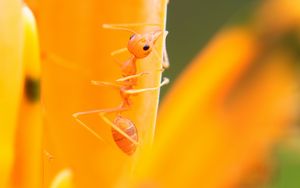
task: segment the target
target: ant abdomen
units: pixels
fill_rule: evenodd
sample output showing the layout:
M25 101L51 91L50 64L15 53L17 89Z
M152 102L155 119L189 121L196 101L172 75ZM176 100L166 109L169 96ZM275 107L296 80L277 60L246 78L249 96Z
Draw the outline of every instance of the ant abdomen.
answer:
M123 135L118 131L113 128L112 129L112 136L114 140L114 141L121 150L128 155L131 155L136 151L137 145L131 141ZM126 118L119 115L115 118L115 119L113 123L119 128L133 140L137 142L136 143L138 142L138 136L136 127L132 121Z

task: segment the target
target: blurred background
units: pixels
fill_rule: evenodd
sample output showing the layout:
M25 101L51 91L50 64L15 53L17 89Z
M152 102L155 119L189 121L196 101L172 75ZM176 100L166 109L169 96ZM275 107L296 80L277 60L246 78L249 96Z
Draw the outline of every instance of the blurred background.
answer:
M163 74L171 79L171 84L163 87L161 91L162 99L172 86L176 79L185 68L219 31L226 26L240 22L245 22L244 16L250 13L252 8L257 6L262 1L252 0L186 0L170 0L168 10L167 29L169 33L167 40L167 48L170 60L171 67ZM255 183L255 177L251 183L240 186L243 187L254 187L277 188L295 188L300 187L300 159L299 134L295 134L278 143L274 150L267 166L257 170L257 176L259 176L266 170L271 174L267 181L259 181ZM249 177L251 182L252 177Z
M163 96L172 85L177 76L178 76L188 63L190 63L200 50L203 49L210 40L220 29L233 20L236 20L235 15L236 15L249 8L258 4L258 0L190 0L170 0L168 7L167 28L169 32L167 40L167 48L169 55L171 66L169 70L165 71L165 76L170 77L172 81L168 86L163 87L161 91Z
M141 159L139 165L153 182L164 182L171 187L185 187L272 188L300 188L300 128L299 124L300 74L300 0L170 0L168 7L167 29L169 33L166 43L171 67L164 72L164 76L169 77L172 83L161 88L161 103L156 132L156 147L144 156L150 161ZM90 143L95 142L89 133L85 135L87 139L76 139L84 134L78 125L74 127L73 108L87 105L89 109L96 104L90 96L94 95L99 103L106 102L106 96L102 96L105 100L98 100L98 93L90 91L102 92L89 85L90 79L77 78L82 82L82 90L72 76L80 76L73 72L59 69L64 81L57 75L56 64L45 64L43 75L44 82L50 90L45 89L43 107L49 117L44 126L44 157L45 167L50 173L43 173L47 182L51 182L63 162L58 162L54 166L52 153L56 158L60 153L62 161L74 162L79 168L76 181L92 183L89 178L100 184L99 177L110 183L118 179L117 170L111 170L111 164L105 161L121 162L126 159L110 146L107 150ZM47 41L47 48L42 49L42 59L47 57L43 52L59 46L67 57L73 57L86 66L99 66L93 58L99 55L97 45L102 46L93 37L99 37L99 31L90 26L99 23L97 16L102 14L103 2L98 0L79 1L27 0L37 17L37 21L41 28L41 40ZM41 141L41 137L32 138L31 134L40 135L42 125L39 99L33 102L22 104L20 123L17 135L18 143L14 146L20 151L16 167L26 169L34 169L32 164L38 164L32 156L40 156ZM36 40L33 53L36 59L27 59L23 62L35 62L39 71L40 54ZM33 74L29 68L29 85L39 85L40 72ZM87 95L79 93L77 97L62 96L58 91L67 90L67 85L75 93L80 90ZM52 37L70 36L68 43L63 40L52 41ZM29 150L36 142L37 154L31 156ZM138 125L143 125L150 119L141 118L137 112L134 117L143 121ZM24 101L28 100L27 93L30 88L26 79ZM31 174L24 170L22 176L26 182ZM78 27L85 28L88 35L82 35L81 30L72 30ZM111 140L111 127L103 126L110 130L105 132ZM65 24L61 15L67 20L71 18L74 22ZM99 118L95 117L95 124L101 130ZM35 132L27 125L34 125L40 129ZM97 178L86 174L85 170L89 171L93 168L92 174ZM80 147L91 153L77 152ZM37 165L36 177L42 176ZM56 109L62 100L64 108ZM22 167L26 160L31 161L28 166ZM74 137L81 145L73 144ZM115 2L105 2L114 7ZM108 9L108 15L116 15ZM64 29L57 27L57 21ZM59 6L59 14L55 14ZM86 160L91 164L86 166ZM74 36L79 39L73 41ZM83 45L69 45L74 43ZM114 101L116 97L110 96Z

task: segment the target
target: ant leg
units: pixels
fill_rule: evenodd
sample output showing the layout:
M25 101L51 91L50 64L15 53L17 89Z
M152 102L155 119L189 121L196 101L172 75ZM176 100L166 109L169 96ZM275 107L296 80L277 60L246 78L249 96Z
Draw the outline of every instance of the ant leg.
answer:
M136 145L138 145L138 142L131 138L130 136L117 126L110 120L104 115L107 113L103 112L101 113L99 113L99 115L103 120L103 121L109 125L123 136L129 140L131 142Z
M120 107L108 109L90 110L91 111L80 112L74 113L73 116L77 122L81 125L100 140L104 141L102 137L101 137L93 130L87 125L79 119L79 116L84 115L92 114L97 112L104 121L106 123L109 125L118 132L129 140L136 145L138 145L138 143L129 136L122 130L112 122L106 117L105 118L105 114L110 113L116 112L120 112L128 110L129 109L121 106Z
M82 74L82 75L87 77L87 76L91 74L85 69L83 67L73 63L58 55L54 53L47 52L43 52L41 56L42 59L47 62L51 62L54 63L59 66L66 69L78 72Z
M163 70L167 69L170 65L168 56L166 48L166 42L164 42L163 47L163 59L162 64ZM158 59L160 59L160 55L156 47L154 45L153 51L155 55L156 55ZM166 41L166 38L168 34L168 31L164 31L163 34L164 32L163 36L163 40Z
M115 81L120 82L128 80L134 78L140 77L144 75L151 73L149 72L142 72L134 75L132 75L125 77L120 78Z
M169 68L170 64L169 59L166 48L164 48L163 51L163 60L162 65L164 70L168 68Z
M91 83L92 85L101 86L108 86L118 89L122 86L121 85L109 82L100 81L92 80L91 79Z
M123 86L121 85L109 82L101 81L91 80L91 84L93 85L100 86L108 86L112 87L116 89L118 89ZM142 72L138 74L132 75L125 77L120 78L115 81L120 82L128 80L134 78L140 77L144 75L149 74L149 72Z
M48 160L51 161L54 159L54 156L51 154L45 149L44 148L43 153Z
M169 83L169 79L168 78L164 78L164 79L161 84L157 87L150 88L136 89L126 90L125 93L130 94L135 94L149 91L153 91L158 89L163 86Z
M161 27L162 25L163 24L159 24L143 23L133 23L129 24L103 24L102 27L108 29L123 30L131 32L136 34L137 32L134 30L127 28L130 27L146 26L157 26Z
M122 61L115 57L116 55L122 53L126 51L128 51L128 49L126 48L122 48L117 50L116 50L112 52L110 53L112 54L110 54L119 65L122 65L124 63Z
M120 106L119 107L106 109L98 109L92 110L81 112L77 112L72 115L74 118L78 118L79 116L91 114L98 113L107 113L120 112L128 110L128 108Z
M102 141L104 141L104 139L97 133L82 121L76 116L73 114L73 116L77 122L89 132L92 134L98 139Z
M111 53L112 57L113 56L117 54L122 53L128 50L126 49L128 48L122 48L117 50L116 50L112 52Z
M105 28L116 28L114 27L121 28L133 27L146 26L162 26L162 24L152 23L147 23L143 22L145 23L130 23L114 24L104 24L102 25L104 29Z
M127 108L121 107L116 107L118 108L104 109L100 109L87 111L83 112L79 112L72 114L72 115L78 123L97 138L102 141L104 141L104 139L97 133L82 121L78 118L80 117L78 116L91 114L98 113L104 113L104 112L106 113L119 112L127 110Z
M164 31L164 37L163 41L164 39L163 50L163 60L162 64L164 69L165 69L169 68L170 64L168 55L166 47L166 38L168 34L168 31Z
M169 66L167 64L169 63L165 63L166 58L165 57L163 53L162 66L163 67L158 70L163 72L166 68L165 67ZM161 60L160 55L158 51L154 45L153 50L154 55L155 53L156 58L160 60L160 58Z

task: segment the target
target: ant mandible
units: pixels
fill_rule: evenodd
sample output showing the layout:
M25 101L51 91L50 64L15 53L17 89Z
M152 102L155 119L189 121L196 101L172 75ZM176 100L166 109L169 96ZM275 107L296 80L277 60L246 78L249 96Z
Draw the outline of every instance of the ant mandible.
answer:
M79 119L79 116L96 113L109 125L112 127L112 135L115 142L120 149L126 154L131 155L135 152L138 144L138 133L135 125L131 120L122 116L121 113L130 109L131 105L130 97L135 94L156 90L169 83L169 79L164 78L161 84L157 87L138 89L133 89L137 84L137 78L149 73L146 72L137 73L136 60L146 58L153 50L159 58L159 55L154 46L159 37L165 33L164 40L168 32L160 30L153 31L142 34L136 32L127 27L142 26L144 25L149 26L159 26L159 24L104 24L103 27L107 29L125 30L132 33L128 42L127 48L122 48L111 53L112 57L127 50L133 55L126 62L120 62L115 59L120 65L122 73L122 77L116 80L117 83L113 83L100 81L90 81L94 85L103 85L112 87L119 90L122 100L121 104L118 107L109 109L100 109L81 112L74 113L73 116L76 121L99 139L103 140L96 132ZM163 57L162 70L169 67L168 57L164 45L163 49L164 53ZM118 113L113 121L109 120L105 115L109 113Z

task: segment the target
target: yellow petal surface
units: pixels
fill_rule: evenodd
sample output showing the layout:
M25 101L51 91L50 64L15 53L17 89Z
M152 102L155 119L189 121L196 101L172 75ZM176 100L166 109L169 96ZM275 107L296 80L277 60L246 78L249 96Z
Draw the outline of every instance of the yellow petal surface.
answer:
M60 171L55 177L52 182L50 186L50 188L72 188L74 187L73 180L73 174L72 170L68 169L63 169L65 170Z
M0 166L1 170L0 181L0 187L8 187L9 176L11 172L14 155L14 139L17 120L18 108L21 96L22 82L22 31L21 2L16 0L1 0L0 4L0 68L1 72L0 77L0 132Z
M296 104L295 93L295 77L289 63L294 61L288 55L275 53L261 60L264 64L244 82L241 76L246 74L251 65L258 60L260 47L254 35L245 28L237 27L223 30L194 61L178 80L174 87L164 101L160 112L156 143L154 148L144 153L137 166L137 176L133 177L132 186L143 187L238 187L254 166L258 166L266 157L267 153L283 132L283 128L291 123L294 110L290 107ZM245 87L238 86L242 83Z
M45 129L45 151L51 156L52 160L45 160L45 185L49 185L49 183L61 168L71 167L74 173L74 182L77 187L113 187L124 171L126 175L131 172L134 160L140 151L152 143L158 102L158 91L146 92L133 97L131 109L121 114L131 120L137 128L139 139L138 149L133 156L128 156L118 148L112 137L111 126L105 123L97 113L79 117L83 122L97 133L102 139L98 139L83 127L72 117L72 113L98 109L116 108L121 102L120 92L109 87L91 85L91 80L113 82L122 76L120 68L109 53L115 50L126 47L131 33L126 31L101 28L101 24L114 24L118 23L133 24L137 23L160 24L160 26L147 26L143 25L131 28L142 33L160 29L165 30L166 1L160 0L132 1L128 0L108 1L74 1L42 0L39 4L39 16L38 23L41 34L41 44L44 57L43 63L42 100L44 105ZM138 88L144 88L158 86L161 78L161 66L163 38L161 36L155 45L159 53L158 58L153 52L147 58L137 61L138 72L149 71L148 75L138 78ZM124 61L130 57L130 53L126 52L116 57ZM113 114L106 116L111 120L115 119Z
M23 6L24 34L23 63L24 67L24 87L19 116L19 120L17 128L15 150L16 148L16 155L13 176L13 187L21 187L23 188L42 187L42 126L41 107L39 97L40 65L40 55L38 43L38 38L34 18L30 10L27 6Z

